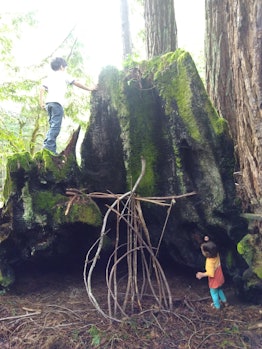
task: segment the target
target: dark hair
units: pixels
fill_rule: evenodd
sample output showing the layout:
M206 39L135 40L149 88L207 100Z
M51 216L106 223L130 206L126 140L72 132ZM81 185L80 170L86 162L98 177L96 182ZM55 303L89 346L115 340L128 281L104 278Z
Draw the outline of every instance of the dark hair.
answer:
M218 252L218 251L217 247L215 243L211 241L207 241L209 242L206 242L202 244L201 245L201 249L204 253L205 251L206 257L211 258L213 258L217 256Z
M54 58L51 62L51 66L52 70L57 71L62 67L66 67L67 65L66 61L62 58L61 57L58 57Z

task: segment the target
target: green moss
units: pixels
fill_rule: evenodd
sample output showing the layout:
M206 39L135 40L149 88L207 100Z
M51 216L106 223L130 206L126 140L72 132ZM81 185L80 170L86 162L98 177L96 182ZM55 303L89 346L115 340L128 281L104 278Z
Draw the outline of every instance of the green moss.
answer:
M48 219L53 221L54 226L61 224L79 222L86 223L93 226L97 226L101 225L102 218L101 217L101 213L98 207L92 199L87 202L79 203L75 203L71 206L67 216L66 213L68 201L68 197L60 194L54 194L50 191L41 191L33 194L33 199L34 213L39 215L38 219L39 221L40 215L45 215Z
M243 279L245 280L247 289L256 288L259 282L259 278L257 276L252 270L249 270L243 273Z
M60 194L56 194L50 191L40 191L36 192L33 192L32 197L32 205L34 216L34 222L39 224L44 227L46 224L50 224L52 226L56 226L57 224L55 215L57 211L60 207L63 207L63 212L65 212L66 208L65 206L68 199L66 196Z
M60 223L70 223L79 222L88 224L96 227L101 225L102 221L101 213L98 207L91 199L89 203L84 203L82 204L76 203L70 208L69 212L66 216L65 214L65 210L61 207L56 211L56 216L55 214L56 220Z
M209 98L206 98L205 109L205 110L207 113L209 120L216 135L220 135L224 133L227 129L228 128L228 124L225 118L219 116L213 106Z
M130 61L123 72L121 74L115 67L107 67L101 72L99 81L100 91L105 90L106 94L110 98L112 107L116 110L121 128L121 137L125 146L126 160L125 158L128 182L128 190L132 187L141 173L141 156L146 160L146 172L138 188L138 193L142 195L151 195L155 193L156 184L158 179L156 175L156 165L159 154L156 142L159 130L159 125L156 125L155 118L156 112L154 109L154 100L151 91L142 91L139 85L140 81L133 76L134 70L138 67L138 63Z
M226 121L218 116L211 103L192 59L189 53L180 49L148 61L138 63L129 60L123 73L112 67L107 67L101 72L99 83L102 94L105 89L105 96L109 96L111 102L110 104L117 112L121 128L121 136L125 147L127 176L129 189L133 186L141 171L141 155L146 159L146 172L138 188L138 193L142 195L155 195L159 181L157 168L160 162L163 140L168 132L163 129L161 118L168 116L172 121L175 117L174 113L178 113L185 129L192 139L206 146L207 140L214 135L220 135L225 131ZM173 149L176 161L176 174L182 189L184 181L180 154L178 149ZM202 126L206 121L209 117L209 136L202 134L208 129ZM159 107L158 93L164 101L162 111Z
M137 190L138 194L146 196L154 195L155 191L156 183L157 180L155 171L156 153L155 147L148 141L148 143L144 142L140 145L136 144L136 146L132 147L132 151L129 163L129 181L130 189L135 183L139 176L141 172L141 156L143 156L146 161L146 170Z
M173 148L175 157L176 165L176 176L179 182L179 187L180 187L182 192L186 192L186 187L184 181L184 173L181 159L178 147L174 143Z
M262 262L260 265L256 265L253 269L253 271L261 280L262 278Z
M147 65L147 74L149 75L153 73L154 78L154 82L158 89L161 96L165 102L165 110L167 115L172 115L174 102L177 103L179 114L184 121L189 133L194 140L201 142L202 138L201 133L201 128L197 122L193 107L197 103L192 100L196 97L202 100L203 108L202 113L205 113L209 119L212 128L215 134L219 135L223 133L227 126L226 120L218 116L209 99L204 86L198 73L194 63L189 53L180 49L173 52L168 53L160 57L155 58Z
M14 283L15 278L14 273L11 269L7 268L3 268L6 270L1 270L0 268L0 285L5 288L6 288L12 284Z
M27 151L22 153L17 153L7 158L6 173L6 177L3 194L4 200L7 200L11 194L16 192L23 184L25 174L31 171L34 164L30 154Z
M9 157L8 156L7 165L8 172L13 173L18 171L19 170L25 170L23 171L28 172L31 170L32 164L32 159L31 155L27 152L22 152L24 153L17 153Z
M249 266L253 265L252 264L253 259L254 255L254 251L251 243L252 237L250 234L248 234L244 236L244 237L237 245L237 250L239 254L241 254Z
M143 94L143 99L141 100L140 91L134 86L130 86L125 89L128 95L130 119L129 131L130 149L128 168L128 173L130 181L129 184L131 188L141 173L141 156L146 160L146 172L138 188L138 193L142 195L152 195L155 191L157 181L156 168L156 163L159 155L157 143L158 136L157 133L162 132L157 122L156 112L154 108L154 102L151 95L146 93Z
M168 116L173 112L173 101L176 101L180 115L184 121L192 138L196 140L200 140L201 136L192 110L191 103L193 97L191 88L192 72L188 69L188 65L185 61L189 59L189 55L183 52L179 55L178 54L173 54L162 56L160 59L159 65L154 77L155 82L159 90L161 97L166 101L165 109ZM170 59L176 59L170 63Z
M4 185L3 196L5 204L6 203L10 195L15 192L15 184L12 180L9 171L6 172L6 177Z
M24 211L23 218L27 223L29 222L33 222L34 218L34 215L32 205L32 199L29 189L28 183L26 183L22 190L21 198L23 201L23 205Z
M48 177L52 181L57 183L66 181L70 177L74 171L78 169L74 154L70 154L66 159L63 155L54 156L48 149L44 149L39 152L35 154L35 160L38 165L38 171L39 175L43 174Z
M252 273L255 277L256 278L262 279L262 256L260 243L257 235L255 234L248 234L238 243L237 248L238 252L241 254L249 266ZM250 276L250 281L248 278L248 280L250 284L252 283L254 278Z
M65 203L68 199L67 197L61 194L55 194L50 191L37 191L39 192L34 192L32 195L33 205L34 211L39 213L52 213L55 208L59 205L61 205Z
M105 90L107 95L110 96L112 107L119 112L119 116L126 115L127 115L127 113L126 104L122 102L124 98L123 89L123 74L116 68L112 66L108 66L104 68L100 74L99 79L99 89L100 91Z
M226 264L230 270L233 266L233 262L234 260L233 256L232 251L228 251L226 257Z

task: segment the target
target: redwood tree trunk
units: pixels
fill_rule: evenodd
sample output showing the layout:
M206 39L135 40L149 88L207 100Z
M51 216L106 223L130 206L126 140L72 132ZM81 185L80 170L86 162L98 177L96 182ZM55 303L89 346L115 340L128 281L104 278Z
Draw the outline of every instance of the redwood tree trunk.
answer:
M121 6L121 12L122 32L122 36L123 54L123 58L125 59L130 55L132 54L132 44L130 32L129 15L129 13L128 0L121 0L120 4Z
M245 204L244 210L258 213L262 213L262 92L262 5L261 0L222 0L218 1L206 0L206 37L207 87L210 96L219 113L228 120L235 146L238 165L236 179L239 183L240 193Z
M147 57L150 58L154 57L170 51L175 51L177 47L177 31L175 17L174 4L174 0L144 0L144 12L146 31Z

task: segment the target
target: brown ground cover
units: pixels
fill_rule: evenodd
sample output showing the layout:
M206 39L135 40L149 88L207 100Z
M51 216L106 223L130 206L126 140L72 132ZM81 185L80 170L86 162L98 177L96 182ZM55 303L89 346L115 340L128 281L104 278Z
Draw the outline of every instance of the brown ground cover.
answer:
M214 349L262 349L262 321L261 306L241 303L235 296L232 286L227 282L224 289L231 305L219 312L212 310L210 306L211 302L206 280L195 280L194 275L172 272L167 276L172 293L174 305L172 311L158 310L148 295L143 304L144 310L118 322L111 323L96 311L90 302L87 294L81 271L67 272L50 271L28 270L23 275L9 292L0 296L0 348L33 349L87 349L91 348L136 349L203 349L207 348ZM107 292L103 278L103 272L100 272L94 281L93 291L101 307L107 308Z

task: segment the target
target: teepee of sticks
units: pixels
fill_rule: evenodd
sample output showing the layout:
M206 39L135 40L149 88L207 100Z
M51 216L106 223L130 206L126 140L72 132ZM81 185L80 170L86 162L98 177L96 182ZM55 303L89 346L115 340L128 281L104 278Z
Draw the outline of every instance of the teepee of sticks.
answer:
M172 295L164 272L159 262L158 257L159 250L164 234L166 225L173 205L178 198L194 195L195 192L177 196L155 197L140 197L136 195L136 190L145 173L146 163L142 157L141 162L141 173L132 189L124 194L100 193L96 192L92 193L88 193L75 189L68 189L67 193L71 198L67 206L66 215L75 201L81 199L81 201L100 198L114 200L105 213L101 230L100 236L87 252L85 262L83 274L86 290L90 300L99 313L111 321L115 321L120 322L135 313L139 313L148 309L148 304L156 310L167 309L172 311ZM92 281L95 275L94 271L97 265L103 246L105 238L108 233L111 229L107 229L108 219L111 214L116 215L115 240L115 244L112 253L108 259L105 272L105 280L107 288L107 307L102 307L93 292ZM152 246L149 232L142 211L141 202L145 202L167 207L167 213L163 228L157 246ZM125 276L120 276L123 272L123 264L125 267ZM149 303L142 300L150 298Z

